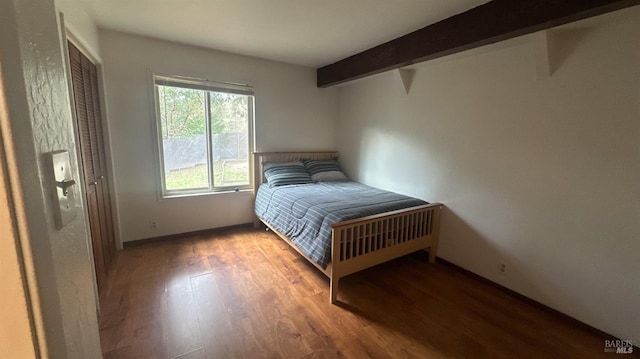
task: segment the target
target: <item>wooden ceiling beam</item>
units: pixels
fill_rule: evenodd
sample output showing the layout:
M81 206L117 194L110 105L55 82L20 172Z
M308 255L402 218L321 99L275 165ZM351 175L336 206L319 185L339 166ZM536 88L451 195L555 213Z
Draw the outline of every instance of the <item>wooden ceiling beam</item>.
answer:
M531 33L586 18L640 4L640 0L494 0L487 3L349 57L329 65L317 69L317 87L327 87L393 69L402 67Z

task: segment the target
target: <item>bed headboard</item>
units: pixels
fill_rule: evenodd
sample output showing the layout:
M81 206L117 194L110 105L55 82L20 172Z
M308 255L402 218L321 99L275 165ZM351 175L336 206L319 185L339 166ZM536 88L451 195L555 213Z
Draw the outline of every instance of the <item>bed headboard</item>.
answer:
M254 194L257 193L258 188L265 180L263 170L263 163L268 162L289 162L304 159L314 159L318 160L333 159L338 159L338 151L301 151L299 152L253 152L254 168Z

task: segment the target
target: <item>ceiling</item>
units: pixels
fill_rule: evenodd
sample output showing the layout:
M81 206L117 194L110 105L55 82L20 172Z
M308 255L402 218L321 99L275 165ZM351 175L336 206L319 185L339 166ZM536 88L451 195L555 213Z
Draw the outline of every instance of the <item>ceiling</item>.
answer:
M108 29L277 61L316 68L329 64L433 23L487 2L487 0L75 0L78 6L82 6L100 28Z

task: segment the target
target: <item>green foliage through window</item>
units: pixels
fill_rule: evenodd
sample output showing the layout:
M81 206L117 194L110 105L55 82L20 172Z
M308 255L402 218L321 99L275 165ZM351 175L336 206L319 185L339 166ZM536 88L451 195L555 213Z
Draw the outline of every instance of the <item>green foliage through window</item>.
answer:
M253 101L252 90L247 90L248 94L231 91L207 91L205 86L179 86L179 79L161 80L156 79L157 107L161 152L164 170L163 175L166 195L175 192L204 192L227 188L247 187L250 183L249 168L250 127L252 125Z
M205 94L203 91L169 86L158 86L160 111L162 127L162 133L163 139L171 137L189 137L200 134L204 134L206 130L205 113Z

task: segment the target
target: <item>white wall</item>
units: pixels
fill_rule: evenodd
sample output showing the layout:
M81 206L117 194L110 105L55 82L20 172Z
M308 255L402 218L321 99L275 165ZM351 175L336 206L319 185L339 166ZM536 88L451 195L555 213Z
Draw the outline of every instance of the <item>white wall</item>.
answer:
M348 173L360 182L446 204L438 256L620 338L640 342L640 10L636 7L552 31L550 40L552 76L537 82L533 46L518 40L510 46L498 45L422 65L417 69L410 93L406 94L397 72L389 72L341 88L338 125L340 157ZM499 263L507 263L507 274L499 274Z
M70 151L72 177L78 181L79 175L70 104L58 29L53 1L31 0L0 1L0 51L2 55L0 73L7 88L6 97L11 137L2 139L10 150L7 161L16 211L21 249L29 292L29 300L33 305L33 318L42 357L61 358L100 358L101 354L94 291L94 282L91 265L87 224L80 201L77 208L78 216L60 231L55 228L53 195L56 189L45 153L65 149ZM79 186L73 186L75 198L80 198ZM3 135L8 133L3 126Z
M158 199L158 161L154 148L156 140L152 125L154 121L151 84L148 71L203 78L211 80L249 84L254 86L256 106L255 118L256 128L256 145L258 150L278 150L335 149L335 119L337 115L337 89L317 89L315 85L315 71L312 69L230 54L110 31L102 31L100 35L101 53L104 63L105 84L111 134L115 177L123 240L127 241L252 222L253 195L249 192L209 195L184 198ZM159 229L152 230L149 223L153 220L159 221Z
M55 0L55 4L57 11L62 12L64 16L65 25L67 29L75 38L75 39L84 50L89 52L89 55L99 60L100 56L99 52L100 50L98 29L93 19L89 16L85 10L85 6L82 4L82 0Z

